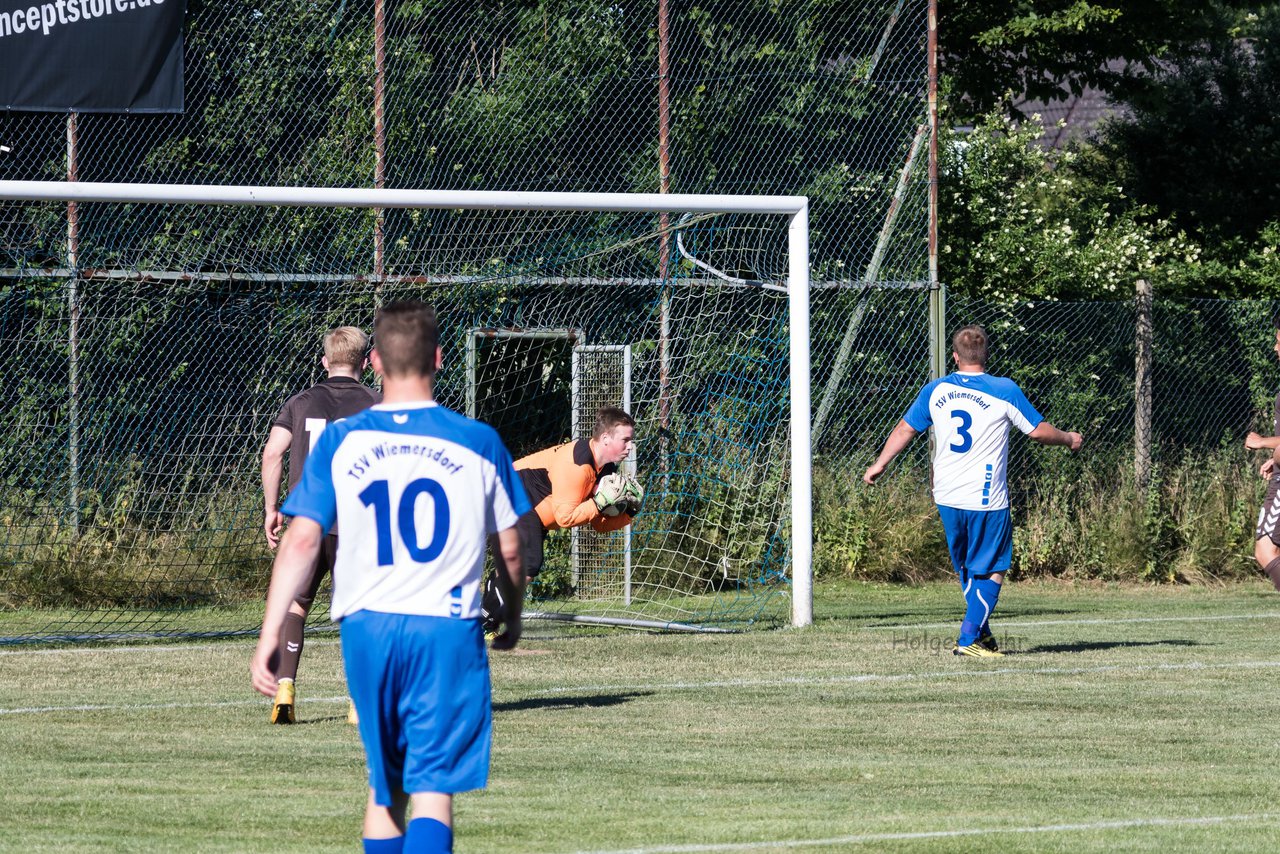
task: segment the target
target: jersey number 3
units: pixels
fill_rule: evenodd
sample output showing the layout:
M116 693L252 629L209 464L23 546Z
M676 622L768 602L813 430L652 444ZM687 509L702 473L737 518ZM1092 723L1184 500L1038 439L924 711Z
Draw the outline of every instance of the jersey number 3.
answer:
M358 495L364 505L373 507L376 525L378 566L388 566L394 564L393 524L408 553L415 562L424 563L434 560L442 553L448 537L450 518L449 504L444 489L437 481L427 478L420 478L409 483L400 496L397 511L393 520L389 482L385 480L374 481ZM415 511L417 500L425 492L434 503L434 524L430 539L425 546L420 544Z
M950 416L959 422L956 431L959 442L949 445L949 449L958 453L965 453L973 446L973 438L969 430L973 422L972 415L964 410L958 409L951 411Z

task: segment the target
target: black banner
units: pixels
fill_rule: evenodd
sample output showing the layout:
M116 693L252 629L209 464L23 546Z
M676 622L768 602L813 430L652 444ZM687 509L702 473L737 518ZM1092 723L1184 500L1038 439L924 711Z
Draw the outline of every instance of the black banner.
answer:
M182 29L186 0L44 0L0 0L0 109L14 110L99 113L182 113L184 106Z

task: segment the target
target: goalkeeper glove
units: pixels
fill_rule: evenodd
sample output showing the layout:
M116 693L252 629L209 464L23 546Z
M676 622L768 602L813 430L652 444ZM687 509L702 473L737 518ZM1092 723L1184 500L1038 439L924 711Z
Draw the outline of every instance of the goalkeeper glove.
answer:
M640 510L644 496L644 489L634 477L626 476L623 497L623 511L630 516L635 516Z
M605 509L617 505L623 498L627 483L621 474L613 473L603 477L598 481L594 497L594 502L598 510L609 515Z

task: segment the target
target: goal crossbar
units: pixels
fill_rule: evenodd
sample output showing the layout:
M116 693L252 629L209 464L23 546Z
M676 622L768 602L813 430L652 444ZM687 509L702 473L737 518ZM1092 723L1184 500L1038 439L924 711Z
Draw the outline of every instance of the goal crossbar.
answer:
M409 208L487 210L531 210L682 213L745 213L791 215L808 210L808 197L699 194L639 194L619 193L464 191L320 187L149 184L137 183L14 181L0 181L0 200L132 203L172 203L296 207Z
M790 364L790 449L792 560L792 626L804 626L812 623L812 534L810 412L809 293L810 289L808 199L802 196L466 191L354 188L276 187L0 180L0 201L139 203L247 206L451 209L598 212L723 213L780 215L788 217L788 292Z

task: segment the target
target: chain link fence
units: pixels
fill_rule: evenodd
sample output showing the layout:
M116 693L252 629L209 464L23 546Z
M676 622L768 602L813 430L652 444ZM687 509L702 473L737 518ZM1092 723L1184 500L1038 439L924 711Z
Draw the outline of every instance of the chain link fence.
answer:
M1145 461L1154 466L1177 464L1186 456L1239 447L1249 429L1269 435L1273 429L1273 406L1280 382L1274 351L1274 319L1280 306L1270 301L1152 300L1146 309L1141 298L1131 302L1070 303L1047 302L997 306L951 298L948 304L949 329L971 322L982 323L991 333L993 348L989 371L1016 379L1041 413L1059 427L1083 433L1089 452L1076 462L1081 466L1143 467ZM1034 489L1037 460L1062 456L1049 450L1018 454L1010 475L1014 488ZM1149 327L1140 322L1148 311Z
M367 322L378 299L426 295L452 316L453 372L441 376L445 402L465 406L464 341L477 328L553 327L633 349L635 408L651 440L640 469L666 474L634 551L687 559L680 585L718 596L786 576L789 532L784 511L787 317L766 286L786 283L779 229L747 218L505 216L492 213L3 203L0 207L0 613L0 635L33 638L253 630L270 560L259 535L257 457L271 417L289 394L318 379L317 339L329 325ZM925 2L672 2L664 20L659 3L527 2L190 4L185 34L187 113L175 116L0 114L0 179L463 189L806 194L811 200L813 432L820 527L830 494L847 495L929 373ZM992 372L1014 377L1048 419L1086 434L1088 453L1076 458L1015 440L1011 473L1015 506L1026 507L1083 478L1124 479L1149 457L1151 476L1238 445L1247 429L1268 427L1274 382L1269 302L1153 302L1147 371L1141 369L1140 305L1130 303L989 305L951 297L945 329L981 321L993 335ZM518 356L524 387L542 417L569 406L568 355L547 348ZM916 443L904 464L916 494L926 491L925 443ZM818 531L818 563L852 537L836 523ZM662 315L676 328L663 392ZM733 620L777 613L751 606Z
M1252 561L1254 522L1266 483L1256 473L1265 456L1244 451L1243 440L1250 430L1271 435L1280 373L1274 352L1278 302L1153 299L1110 302L1033 302L997 304L948 295L946 341L938 342L949 355L949 332L971 322L984 325L993 341L988 371L1015 379L1041 414L1061 429L1082 432L1086 445L1078 456L1013 435L1010 453L1010 496L1015 518L1014 573L1135 581L1196 581L1248 577L1257 571ZM951 576L950 564L929 490L928 442L916 440L874 489L862 486L860 477L929 376L929 358L915 343L929 322L925 293L880 289L857 295L850 289L813 315L813 337L831 354L853 333L843 371L832 371L833 358L816 367L813 381L815 456L815 564L818 575L908 581Z
M803 194L811 198L815 279L853 279L922 281L927 164L920 151L926 128L925 2L672 2L661 27L659 2L625 5L597 0L529 0L525 2L269 3L190 3L185 36L187 111L182 115L79 115L0 112L0 178L124 182L547 191ZM280 273L388 274L418 271L416 245L450 240L444 219L427 226L405 213L374 216L316 212L305 230L243 212L232 226L201 229L195 243L168 263L191 273L250 267ZM39 234L5 235L5 268L132 268L162 239L181 239L160 206L139 215L79 222L72 248L55 212Z
M461 352L474 328L554 327L634 348L636 412L651 439L640 468L663 473L632 546L652 570L682 560L677 586L708 597L711 615L736 621L777 618L777 607L742 606L742 594L786 579L789 551L785 491L787 317L772 285L785 285L785 230L746 217L637 219L481 212L7 203L0 205L0 334L7 381L0 393L0 604L0 635L44 638L253 630L270 561L259 532L257 461L270 419L286 397L318 378L317 341L328 325L368 322L377 301L401 294L433 298L448 321L454 369L441 376L442 398L460 409L466 404ZM815 383L823 382L828 416L821 447L837 455L857 452L847 395L870 402L853 370L865 335L884 348L881 392L924 379L927 199L926 2L613 2L594 0L397 3L189 3L185 32L186 112L182 115L68 115L0 112L0 179L472 190L804 194L811 199L811 257L815 312L828 319L813 345ZM518 355L531 399L569 404L563 354ZM883 305L908 326L862 326L868 305Z

